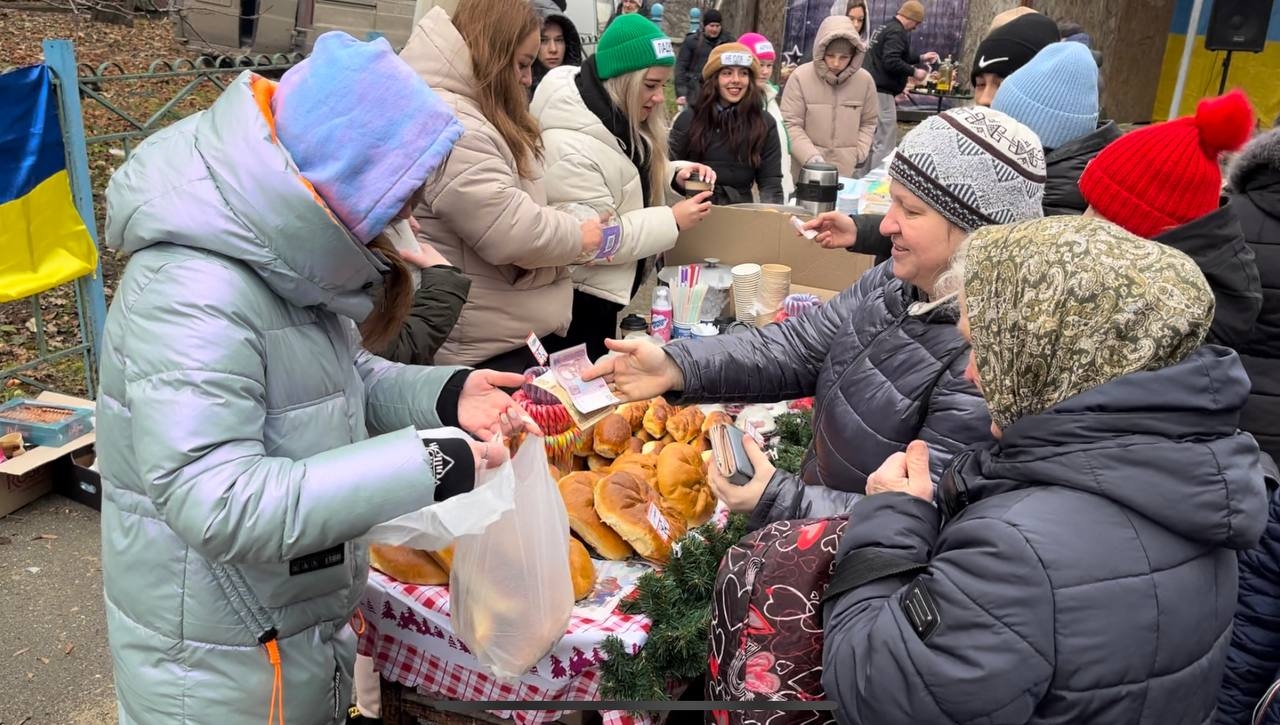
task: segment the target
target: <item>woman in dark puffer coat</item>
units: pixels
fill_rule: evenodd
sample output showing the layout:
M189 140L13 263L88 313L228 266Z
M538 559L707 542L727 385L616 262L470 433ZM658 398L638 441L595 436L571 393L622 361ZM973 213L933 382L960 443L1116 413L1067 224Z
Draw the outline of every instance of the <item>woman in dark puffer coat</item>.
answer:
M863 493L867 476L887 457L918 437L929 443L937 475L950 457L966 446L989 439L989 419L976 389L963 376L968 347L955 328L956 308L934 292L934 284L965 235L980 226L1037 218L1042 214L1043 155L1033 133L1004 114L984 108L954 109L926 121L907 134L890 166L893 203L881 229L894 240L893 261L870 270L859 281L826 304L803 315L742 334L675 342L662 348L634 341L609 341L609 348L623 354L604 360L587 374L606 377L625 399L644 399L674 390L685 402L772 402L814 395L814 438L799 476L776 470L759 448L747 447L757 476L744 486L734 486L712 474L717 493L734 511L752 512L752 527L779 520L824 516L846 511ZM824 237L852 238L854 231L849 217L832 211L809 224Z
M823 685L843 724L981 723L995 725L1208 723L1212 718L1229 637L1236 586L1236 551L1255 545L1264 525L1265 496L1256 443L1237 428L1249 383L1234 351L1202 344L1213 316L1214 298L1202 274L1186 255L1097 220L1068 217L978 230L954 268L963 286L961 328L972 341L972 361L965 375L981 387L998 440L958 455L935 489L928 447L915 442L870 476L866 497L853 507L824 611Z

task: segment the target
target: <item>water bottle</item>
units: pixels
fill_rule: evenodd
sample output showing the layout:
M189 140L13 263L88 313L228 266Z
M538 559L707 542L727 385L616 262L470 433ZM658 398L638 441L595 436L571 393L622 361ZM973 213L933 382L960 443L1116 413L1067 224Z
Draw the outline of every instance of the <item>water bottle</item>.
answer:
M664 286L657 286L654 292L651 314L650 331L653 336L666 342L671 339L673 316L673 308L670 297L670 290Z

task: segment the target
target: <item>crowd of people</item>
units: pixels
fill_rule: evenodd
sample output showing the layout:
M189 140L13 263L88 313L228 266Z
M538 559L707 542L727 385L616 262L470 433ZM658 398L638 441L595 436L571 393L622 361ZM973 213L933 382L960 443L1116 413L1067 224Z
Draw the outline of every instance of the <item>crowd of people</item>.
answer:
M508 394L536 361L526 342L532 333L551 351L583 343L618 398L749 403L814 397L813 441L796 476L780 469L748 438L754 477L741 486L709 473L717 498L757 529L779 521L849 515L836 565L853 573L823 606L823 685L841 723L1258 722L1254 708L1270 717L1280 666L1280 338L1280 130L1258 133L1249 99L1238 91L1200 102L1194 114L1124 133L1100 111L1100 61L1084 32L1023 8L993 21L971 68L976 103L932 116L898 139L896 98L938 55L912 50L909 34L927 19L923 4L907 0L884 26L870 29L866 2L837 0L818 31L811 59L785 74L764 34L730 35L716 9L677 48L637 0L622 0L589 56L558 0L462 0L455 11L428 10L401 51L333 31L276 83L246 70L210 107L149 137L110 179L105 244L130 255L106 322L97 417L107 618L121 723L286 722L374 722L372 668L355 669L353 617L367 578L367 552L352 542L375 524L472 490L480 471L504 463L508 438L537 428ZM875 256L877 265L828 302L802 315L742 333L658 344L615 338L619 315L678 237L723 204L788 201L799 166L821 160L852 177L887 162L891 204L884 216L824 213L806 224L815 245ZM461 427L474 439L422 438L418 430ZM620 226L620 246L601 256L609 226ZM354 671L363 707L349 716ZM690 179L712 182L714 190L691 193Z

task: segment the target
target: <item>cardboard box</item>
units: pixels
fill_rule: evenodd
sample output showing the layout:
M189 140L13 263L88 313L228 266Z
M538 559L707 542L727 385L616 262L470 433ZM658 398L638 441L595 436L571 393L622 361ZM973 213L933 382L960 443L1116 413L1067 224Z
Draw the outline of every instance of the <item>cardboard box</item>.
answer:
M59 494L96 510L101 510L101 499L102 495L100 474L90 468L96 458L96 450L92 444L88 447L75 452L60 461L59 471L55 474L54 491Z
M798 235L789 222L790 213L768 209L713 206L707 218L694 227L681 233L674 248L665 253L665 263L669 265L698 263L707 258L718 258L723 266L732 266L748 262L784 264L792 268L792 292L811 292L825 301L852 285L859 277L874 265L874 257L838 250L828 250Z
M0 463L0 516L6 515L39 498L53 489L54 481L59 472L59 463L75 452L92 445L96 439L95 433L91 432L59 447L47 447L39 446L28 450L22 455ZM53 403L80 407L95 408L93 401L47 392L37 395L37 400Z

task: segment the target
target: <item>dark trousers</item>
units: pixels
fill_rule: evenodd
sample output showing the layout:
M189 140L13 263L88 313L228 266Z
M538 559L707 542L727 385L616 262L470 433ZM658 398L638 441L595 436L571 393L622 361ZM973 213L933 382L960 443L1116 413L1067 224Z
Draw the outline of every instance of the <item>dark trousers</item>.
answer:
M625 306L576 290L573 292L572 321L567 334L563 337L552 335L542 340L550 353L585 343L591 361L597 360L608 352L603 339L617 337L619 316Z

